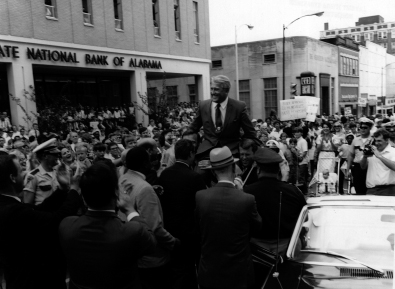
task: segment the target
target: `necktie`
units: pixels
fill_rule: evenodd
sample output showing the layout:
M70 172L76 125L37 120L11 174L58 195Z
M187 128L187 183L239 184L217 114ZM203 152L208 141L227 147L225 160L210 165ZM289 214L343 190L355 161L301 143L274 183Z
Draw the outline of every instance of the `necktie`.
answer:
M222 120L221 115L220 104L217 104L216 108L215 119L216 130L219 131L222 129Z

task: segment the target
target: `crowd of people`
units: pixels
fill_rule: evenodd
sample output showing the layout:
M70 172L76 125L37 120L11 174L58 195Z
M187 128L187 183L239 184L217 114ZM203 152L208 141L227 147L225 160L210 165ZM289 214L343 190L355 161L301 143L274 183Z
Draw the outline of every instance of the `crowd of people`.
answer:
M352 177L356 194L371 194L394 195L395 183L395 121L392 116L378 115L357 119L353 116L317 115L315 123L302 120L279 121L274 111L267 119L249 119L244 103L228 97L230 82L226 76L217 76L211 80L211 99L196 104L182 103L167 110L163 117L152 116L146 128L140 123L133 126L125 121L127 114L133 114L122 109L77 111L66 132L41 131L36 123L30 130L12 125L6 113L0 116L0 263L7 288L66 288L66 271L69 288L199 288L253 288L257 286L249 245L251 235L254 242L274 250L275 238L280 237L280 254L284 254L299 214L306 202L309 184L318 182L320 195L346 193L332 174L337 168L345 167L339 183ZM278 191L283 197L283 214L278 235Z

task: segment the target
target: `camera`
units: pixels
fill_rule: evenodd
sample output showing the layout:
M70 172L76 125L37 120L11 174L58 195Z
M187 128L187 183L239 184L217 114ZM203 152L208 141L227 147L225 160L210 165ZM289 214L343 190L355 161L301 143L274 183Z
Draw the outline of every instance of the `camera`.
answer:
M369 156L373 156L372 145L374 145L375 141L374 143L374 139L372 142L366 145L365 146L363 150L364 155Z

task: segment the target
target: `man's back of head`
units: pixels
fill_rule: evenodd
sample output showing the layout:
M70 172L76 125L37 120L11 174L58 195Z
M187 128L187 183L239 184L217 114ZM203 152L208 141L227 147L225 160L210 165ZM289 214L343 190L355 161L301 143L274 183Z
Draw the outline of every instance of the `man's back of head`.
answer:
M102 162L98 162L88 168L81 178L80 183L81 192L84 199L88 207L96 209L107 208L111 207L115 209L116 196L116 192L118 189L118 182L116 173L109 166Z
M146 150L142 147L136 147L129 150L126 156L126 167L130 170L132 170L140 172L144 172L144 171L149 163L149 156Z

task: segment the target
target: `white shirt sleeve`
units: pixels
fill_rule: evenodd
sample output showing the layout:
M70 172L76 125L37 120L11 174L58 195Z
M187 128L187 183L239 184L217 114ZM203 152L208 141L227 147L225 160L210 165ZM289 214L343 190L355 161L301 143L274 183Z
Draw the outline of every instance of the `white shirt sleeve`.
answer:
M127 220L128 222L134 218L135 217L139 216L140 215L136 212L134 212L130 213L127 217Z

